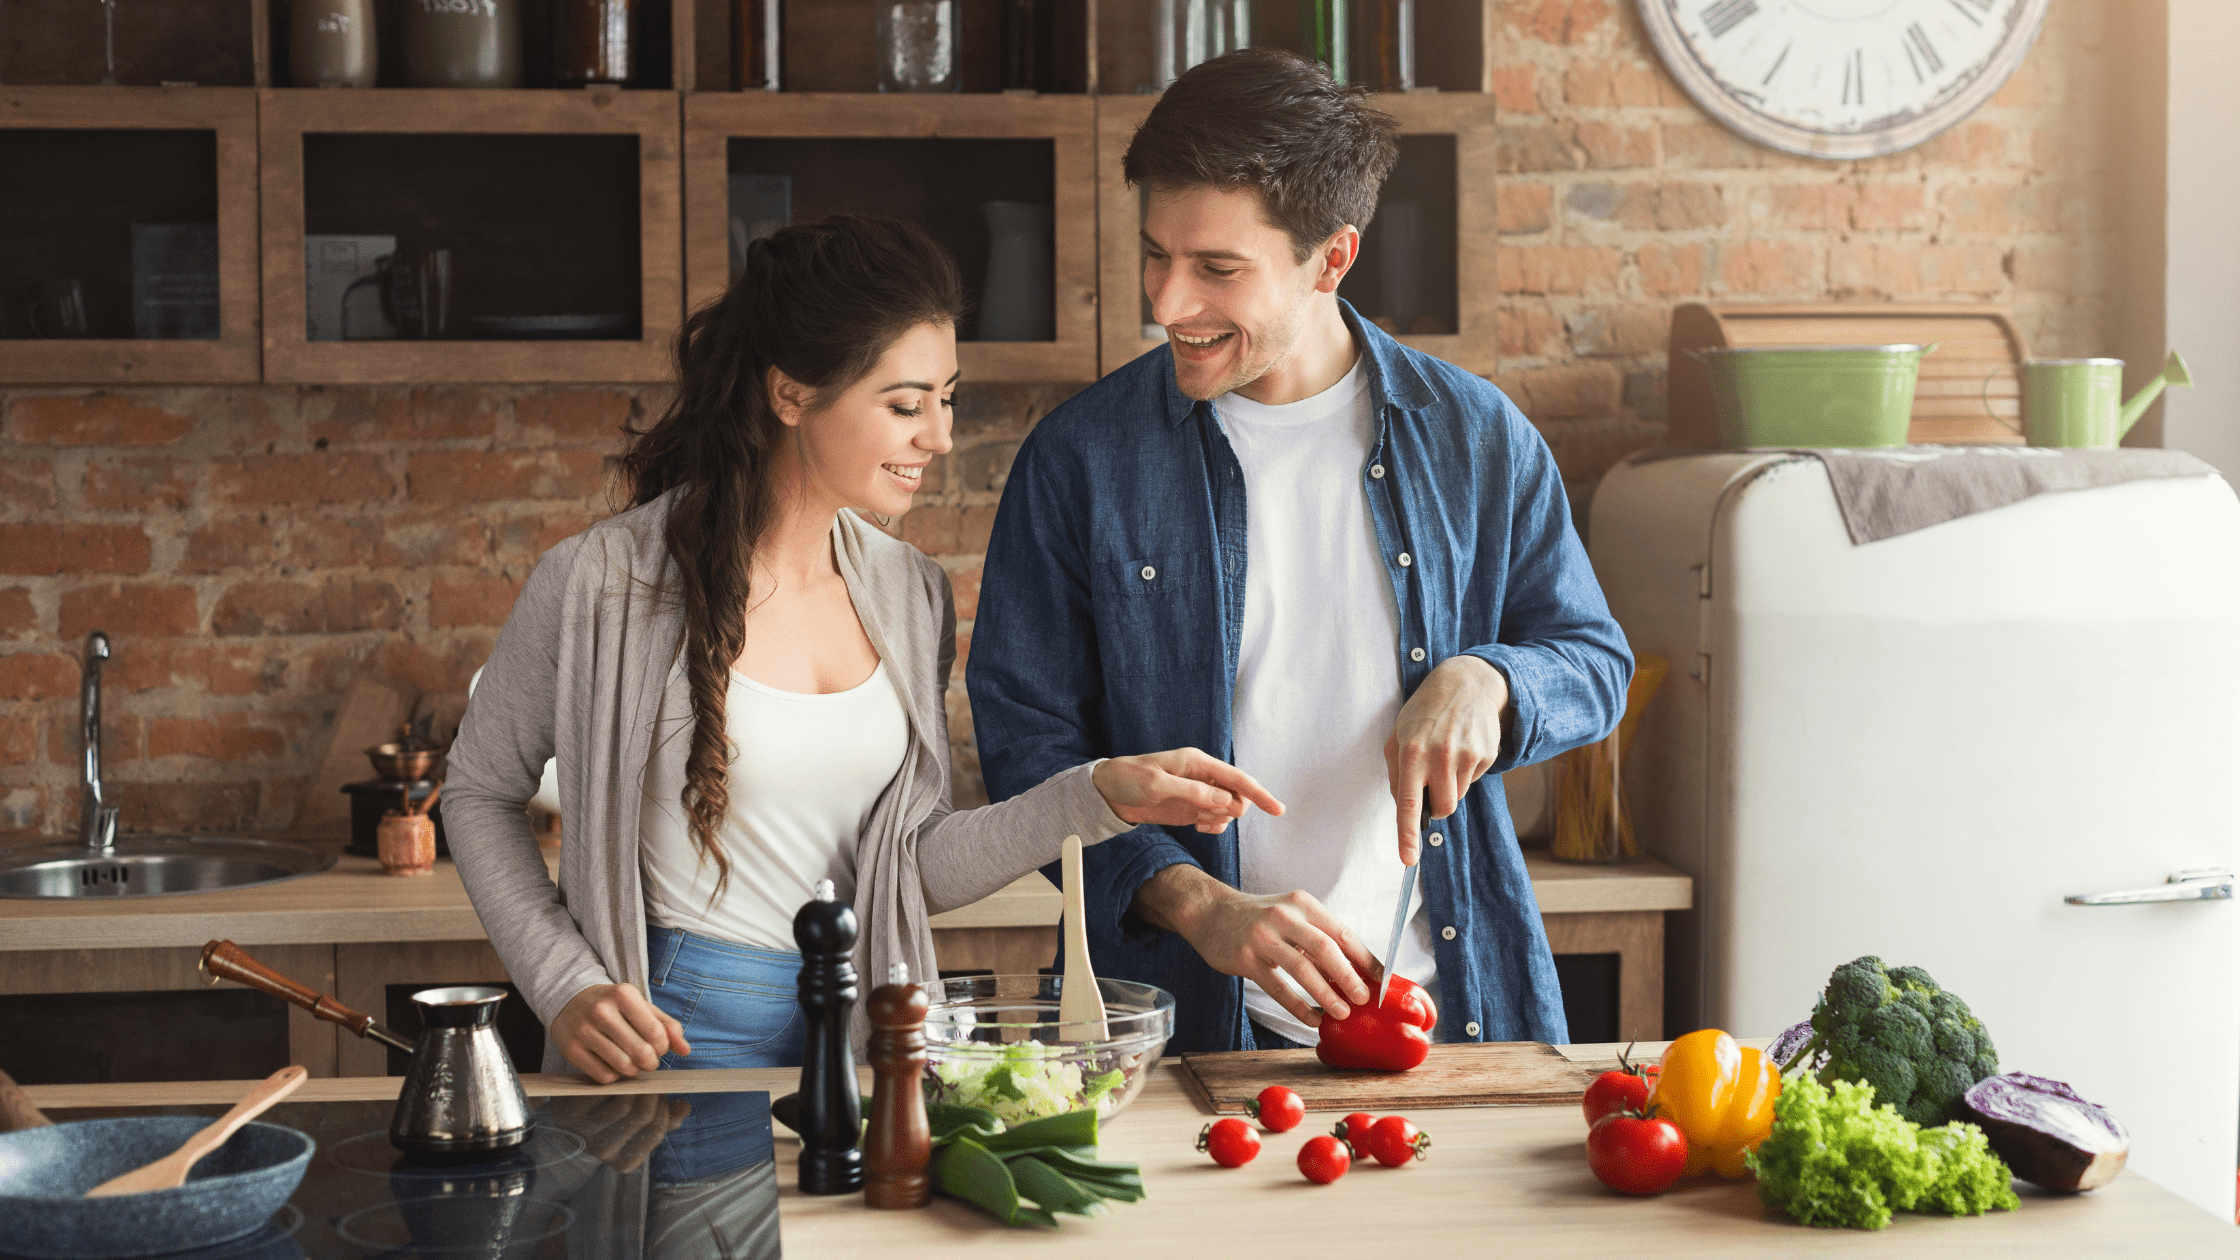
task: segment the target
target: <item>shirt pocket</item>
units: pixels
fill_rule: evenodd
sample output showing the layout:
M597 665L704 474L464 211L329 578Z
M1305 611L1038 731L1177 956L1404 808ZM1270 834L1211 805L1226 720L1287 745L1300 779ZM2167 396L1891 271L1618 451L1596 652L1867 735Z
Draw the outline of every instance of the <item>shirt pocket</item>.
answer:
M1209 560L1201 554L1168 554L1109 559L1101 564L1092 592L1097 640L1103 669L1109 677L1142 677L1183 673L1210 667L1220 659L1220 641L1214 584Z

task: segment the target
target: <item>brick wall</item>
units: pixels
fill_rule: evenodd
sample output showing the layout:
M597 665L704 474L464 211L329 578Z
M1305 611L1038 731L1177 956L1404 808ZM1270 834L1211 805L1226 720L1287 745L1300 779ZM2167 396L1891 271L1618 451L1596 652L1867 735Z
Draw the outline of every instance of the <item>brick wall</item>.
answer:
M453 714L537 554L609 509L606 481L620 423L658 401L620 388L0 389L0 831L66 831L75 819L77 655L86 629L108 629L118 649L108 673L107 773L130 828L285 826L348 680L369 670L412 684ZM1494 74L1502 112L1500 380L1549 438L1575 488L1660 434L1665 315L1676 300L1992 300L2013 306L2038 354L2109 353L2120 330L2117 95L2126 78L2110 51L2122 0L2058 4L2027 66L1987 108L1945 136L1893 158L1847 165L1790 158L1741 142L1695 110L1656 63L1629 0L1506 0L1500 11ZM1009 460L1030 425L1077 386L977 386L961 392L957 443L899 529L953 573L967 652L983 547ZM949 698L961 805L982 800L960 674Z
M0 390L0 833L69 830L77 812L77 693L82 640L89 629L107 630L116 652L105 673L105 778L128 828L283 828L291 819L343 690L363 670L411 685L438 714L456 716L470 675L486 658L518 588L543 550L611 510L619 425L661 402L622 388L185 388L120 391ZM896 527L954 572L966 651L983 547L1009 458L1031 423L1075 388L982 386L962 393L954 452L930 471L923 503ZM961 797L981 800L960 677L949 704L959 747Z
M1839 163L1792 157L1745 142L1700 111L1661 66L1631 0L1502 0L1491 69L1500 115L1499 382L1546 433L1575 488L1660 434L1667 313L1675 302L1980 301L2010 305L2035 355L2119 354L2123 143L2130 89L2151 86L2120 53L2149 6L2115 0L2058 2L2026 64L1982 110L1927 144L1884 159Z

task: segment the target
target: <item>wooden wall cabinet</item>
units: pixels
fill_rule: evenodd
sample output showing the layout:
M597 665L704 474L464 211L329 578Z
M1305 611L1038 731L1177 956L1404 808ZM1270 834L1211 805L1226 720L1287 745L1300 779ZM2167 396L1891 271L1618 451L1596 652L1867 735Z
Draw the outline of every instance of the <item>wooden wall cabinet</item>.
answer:
M980 201L1043 197L990 189L1022 179L1002 151L1033 152L1032 171L1049 170L1055 322L1051 341L961 341L958 354L968 381L1090 381L1160 344L1144 336L1139 195L1120 179L1120 157L1157 96L1095 92L1143 77L1129 58L1148 54L1149 8L1107 0L1072 0L1089 95L728 92L699 71L725 69L731 10L720 0L664 0L642 56L657 61L674 89L509 90L87 87L0 88L0 127L214 132L221 275L221 336L211 341L0 339L0 383L269 383L662 382L671 374L670 345L687 311L719 296L730 279L728 179L741 157L796 160L822 143L862 167L866 153L903 154L902 181L837 177L815 165L796 183L795 220L847 208L918 218L959 255L967 290L977 295L989 242L975 216ZM1414 199L1422 212L1416 275L1428 293L1420 317L1390 322L1404 342L1479 374L1494 372L1494 103L1482 89L1492 0L1438 0L1419 6L1424 81L1446 89L1375 97L1402 124L1403 160L1384 197ZM607 275L589 307L538 304L536 274L511 293L476 287L469 275L481 262L423 219L340 214L336 206L431 206L486 172L483 163L420 161L412 146L504 145L507 136L550 147L598 137L635 141L635 157L611 178L578 172L584 198L630 196L613 186L635 178L633 205L543 251L551 274L628 263L627 300L608 301L622 282ZM451 339L310 341L306 331L305 236L332 232L397 234L405 250L452 247L458 274ZM616 313L633 306L638 323L618 336L564 341L501 340L472 324L473 316ZM791 33L818 33L824 44L788 49L789 66L845 79L874 35L807 8L788 19ZM280 0L244 0L258 85L285 79ZM1372 294L1396 291L1378 270L1400 255L1379 240L1401 216L1379 215L1344 296L1374 317ZM369 156L366 197L335 191L343 151ZM569 197L543 185L518 197L519 214L549 220ZM916 142L964 141L969 160L947 167L910 150ZM1255 16L1258 42L1285 44L1288 9ZM487 237L514 213L502 208L474 216ZM869 15L868 0L850 0L849 14Z
M684 97L686 302L692 310L720 296L730 277L728 181L736 141L1009 141L1048 143L1054 228L1055 335L1053 341L959 341L960 366L967 381L1090 381L1097 375L1098 252L1094 120L1097 102L1088 97L957 94L693 93ZM842 209L954 221L957 207L971 209L984 195L956 172L899 160L891 182L856 186L846 197L805 204L798 191L793 205L795 222ZM981 284L968 243L946 240L961 262L967 291L976 294ZM877 152L902 160L908 150L889 146ZM978 227L962 226L935 236L968 234ZM987 161L986 150L974 149L975 161Z
M653 382L668 378L670 342L681 323L683 290L676 93L663 91L391 90L266 89L261 95L265 380L280 383L494 382ZM307 151L322 136L620 136L636 140L636 222L616 228L630 237L573 242L575 250L636 249L638 328L636 338L604 340L402 340L308 341L306 334L305 259L308 208L320 191L307 183ZM381 178L402 188L424 180L433 199L451 172L432 162L426 170L384 170ZM523 196L516 211L525 216L549 213L549 199ZM570 249L554 249L546 262L552 269L580 265ZM422 248L446 243L438 229L423 232ZM456 313L462 336L471 335L471 309ZM474 260L454 257L454 267L465 270ZM349 231L384 230L363 222ZM490 223L468 225L487 235Z
M1496 353L1494 102L1484 93L1423 93L1376 95L1375 106L1399 120L1403 160L1382 193L1386 203L1411 189L1438 199L1419 204L1426 233L1419 238L1416 264L1418 288L1428 293L1452 281L1452 293L1425 299L1433 331L1392 330L1405 344L1479 374L1494 373ZM1141 190L1127 186L1121 174L1121 157L1158 97L1100 97L1097 115L1097 188L1099 215L1100 368L1107 373L1161 344L1163 338L1142 335L1149 322L1142 289ZM1390 228L1381 214L1365 231L1362 256L1341 292L1365 317L1379 314L1374 268L1382 268L1393 255L1380 249L1380 233ZM1357 279L1372 281L1368 292L1358 292ZM1426 163L1443 169L1420 170Z
M171 134L202 132L214 135L215 219L218 239L219 335L216 339L155 340L117 337L0 339L0 382L138 383L249 382L259 380L258 207L257 103L254 88L86 87L57 86L0 88L0 132L67 130ZM7 192L8 209L0 209L0 220L48 201L67 201L69 192L33 178ZM116 311L115 284L109 284L109 325L130 328L128 261L124 273L125 310ZM47 230L83 230L83 222L38 212ZM98 181L131 180L136 172L94 169L87 176ZM17 242L30 241L31 224L8 227ZM0 295L11 307L24 301L22 290ZM8 311L8 324L21 325L27 317L21 310ZM61 253L41 243L39 253Z

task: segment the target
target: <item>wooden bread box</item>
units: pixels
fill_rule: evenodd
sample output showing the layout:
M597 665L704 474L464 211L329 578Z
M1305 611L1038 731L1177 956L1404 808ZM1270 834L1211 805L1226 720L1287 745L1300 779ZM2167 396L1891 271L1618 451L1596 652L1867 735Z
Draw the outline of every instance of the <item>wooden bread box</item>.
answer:
M1708 369L1685 351L1705 348L1936 343L1938 349L1922 358L1908 434L1910 444L2021 444L2020 421L2019 365L2029 357L2023 336L2004 307L1989 305L1711 305L1687 302L1674 308L1670 326L1667 407L1669 445L1717 447L1719 438Z

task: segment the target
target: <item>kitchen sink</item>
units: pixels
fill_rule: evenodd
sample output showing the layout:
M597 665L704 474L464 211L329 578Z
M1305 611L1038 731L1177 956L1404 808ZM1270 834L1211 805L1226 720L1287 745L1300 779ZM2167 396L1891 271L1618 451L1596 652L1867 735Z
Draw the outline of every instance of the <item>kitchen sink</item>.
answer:
M116 837L112 849L100 853L75 840L60 840L0 850L0 898L73 898L148 897L265 885L323 871L335 865L337 857L283 844L236 837L197 835L128 834Z

